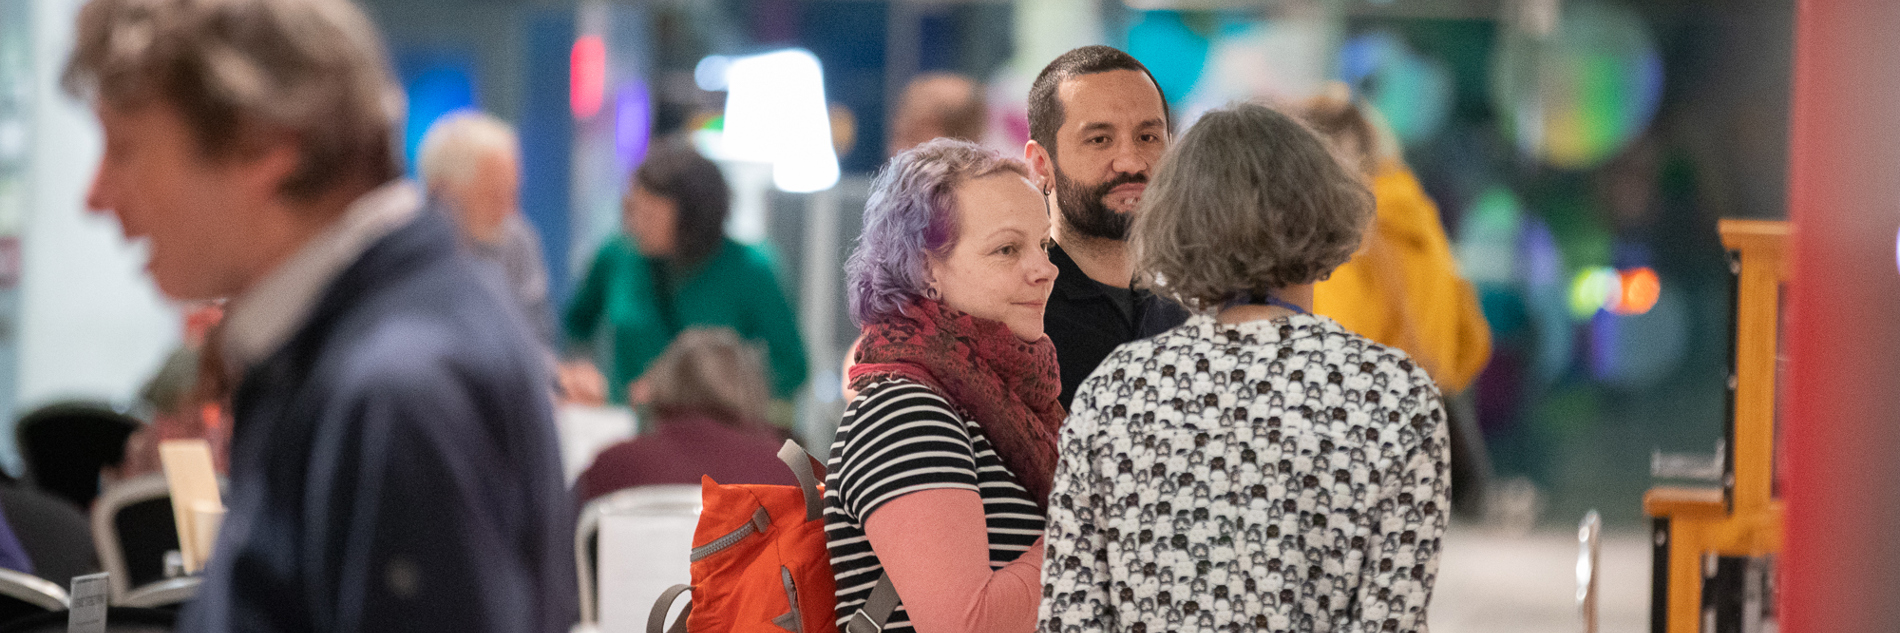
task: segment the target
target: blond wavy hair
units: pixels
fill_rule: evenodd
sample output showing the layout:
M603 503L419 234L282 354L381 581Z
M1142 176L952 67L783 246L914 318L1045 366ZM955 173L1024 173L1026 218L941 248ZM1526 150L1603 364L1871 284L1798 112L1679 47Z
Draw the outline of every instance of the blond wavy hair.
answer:
M283 194L294 199L312 200L351 180L378 183L399 176L402 168L393 143L404 101L388 65L383 43L372 22L348 0L91 0L78 13L74 47L61 79L69 94L118 109L133 110L157 102L175 108L193 134L202 157L227 158L245 153L257 140L260 132L287 132L297 137L302 156L299 167L282 185Z

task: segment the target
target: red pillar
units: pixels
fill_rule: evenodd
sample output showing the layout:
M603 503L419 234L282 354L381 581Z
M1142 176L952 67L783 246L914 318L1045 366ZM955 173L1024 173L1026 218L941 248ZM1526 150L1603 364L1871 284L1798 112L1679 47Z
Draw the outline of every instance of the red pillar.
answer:
M1789 293L1791 305L1784 333L1792 365L1782 421L1788 471L1784 489L1788 515L1782 575L1781 630L1796 633L1835 633L1900 630L1900 270L1896 270L1896 234L1900 229L1900 2L1889 0L1800 0L1797 8L1790 169L1790 216L1794 223L1794 272Z

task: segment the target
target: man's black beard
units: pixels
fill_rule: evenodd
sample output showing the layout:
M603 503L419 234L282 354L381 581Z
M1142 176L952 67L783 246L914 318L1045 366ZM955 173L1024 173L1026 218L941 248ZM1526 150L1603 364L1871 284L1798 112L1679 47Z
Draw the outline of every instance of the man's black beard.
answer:
M1091 187L1077 183L1070 179L1057 167L1054 178L1058 206L1067 229L1085 236L1116 241L1125 241L1132 222L1131 214L1114 212L1107 207L1105 199L1109 192L1116 187L1132 183L1145 184L1149 180L1145 174L1122 174L1099 185Z

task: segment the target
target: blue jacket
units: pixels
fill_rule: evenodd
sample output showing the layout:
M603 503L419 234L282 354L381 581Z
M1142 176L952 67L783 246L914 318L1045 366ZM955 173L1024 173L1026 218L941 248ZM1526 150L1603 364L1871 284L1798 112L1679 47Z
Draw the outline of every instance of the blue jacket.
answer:
M458 251L453 225L437 213L419 213L416 219L374 244L330 284L297 334L283 348L247 371L236 389L228 512L198 597L181 614L181 631L366 631L565 632L576 619L572 508L564 488L544 366L524 322Z

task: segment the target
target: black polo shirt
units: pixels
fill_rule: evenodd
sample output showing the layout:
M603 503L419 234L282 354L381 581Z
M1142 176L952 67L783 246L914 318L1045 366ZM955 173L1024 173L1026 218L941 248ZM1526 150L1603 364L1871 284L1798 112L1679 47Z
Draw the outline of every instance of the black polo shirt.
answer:
M1105 285L1089 278L1059 246L1052 246L1049 259L1060 269L1045 312L1045 330L1056 347L1062 385L1061 404L1068 409L1080 383L1119 345L1158 334L1185 322L1190 313L1182 306L1144 290Z

